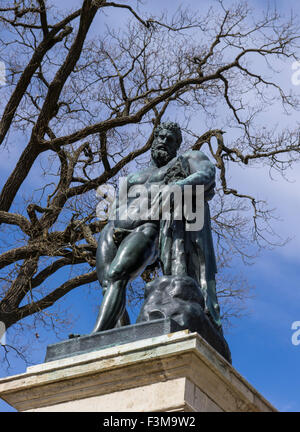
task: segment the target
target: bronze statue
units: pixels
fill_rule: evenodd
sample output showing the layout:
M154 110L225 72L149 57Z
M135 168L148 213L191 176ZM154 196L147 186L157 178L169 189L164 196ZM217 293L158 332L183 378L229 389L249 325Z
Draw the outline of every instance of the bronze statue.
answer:
M124 210L119 198L120 191L115 201L114 216L107 224L100 234L97 252L97 273L104 295L95 326L92 333L113 328L117 325L125 325L130 323L125 307L126 299L126 287L128 283L140 275L147 266L159 259L164 277L163 282L169 278L170 282L194 284L203 298L202 305L206 315L217 331L221 333L221 326L219 308L216 295L215 274L217 270L211 231L209 207L208 202L214 195L215 179L215 167L203 152L190 150L180 156L176 155L182 141L180 128L176 123L169 122L160 124L155 130L153 144L151 150L151 162L148 168L136 173L130 174L127 179L127 189L141 184L150 191L152 185L175 184L184 189L184 185L204 185L204 224L202 229L197 231L186 231L184 227L184 220L176 220L172 217L168 220L151 220L143 218L128 218L124 220L120 217ZM133 203L138 198L130 196L126 205ZM149 194L147 199L151 207L153 197ZM156 310L151 314L155 316ZM163 312L164 317L168 312Z

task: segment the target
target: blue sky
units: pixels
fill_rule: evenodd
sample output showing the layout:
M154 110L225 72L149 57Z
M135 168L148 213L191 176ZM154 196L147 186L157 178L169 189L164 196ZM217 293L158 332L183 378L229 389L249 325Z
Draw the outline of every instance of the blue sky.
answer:
M248 268L245 272L250 281L256 285L255 296L248 303L249 315L235 323L235 327L227 334L227 339L232 352L234 367L280 411L300 411L299 382L298 366L300 359L300 346L294 346L291 341L291 323L299 319L299 261L290 259L285 259L278 253L264 253L257 264Z
M271 181L267 167L246 169L234 167L230 173L232 185L238 184L242 193L252 193L263 199L267 199L270 206L275 208L282 221L274 222L276 231L284 238L289 236L292 240L282 247L264 251L252 266L245 266L236 260L233 271L240 271L255 288L252 298L247 301L247 315L233 322L233 327L226 332L226 337L232 352L233 366L265 397L280 411L300 411L300 397L299 393L300 381L298 370L300 358L300 345L294 346L291 341L292 333L291 326L294 321L300 321L300 287L299 280L300 258L299 252L300 234L299 216L300 212L300 194L299 190L300 172L298 163L288 174L289 182L277 175ZM101 297L100 290L81 287L68 294L61 302L61 306L68 308L73 317L73 327L57 336L50 331L41 330L30 359L35 364L43 362L47 344L67 338L68 333L75 332L83 334L90 332L94 322ZM272 106L270 110L264 113L262 120L265 124L278 123L290 126L299 122L297 112L287 117L278 106ZM152 8L155 13L163 8L169 11L176 9L183 2L176 0L155 1L145 1L140 10ZM283 86L299 94L300 88L291 84L291 61L287 61L281 68L279 79ZM5 181L7 171L12 167L20 152L20 148L16 146L11 148L6 158L0 159L0 168ZM292 0L275 2L280 11L288 14L291 7L300 15L300 5ZM25 372L24 363L15 358L10 372L0 369L1 376ZM185 4L201 9L209 4L214 5L214 0L208 1L185 0ZM254 0L248 3L258 11L267 4L272 2ZM30 187L38 182L38 170L33 169L31 179L24 185ZM117 10L113 16L114 22L123 21L125 12ZM13 409L0 400L0 411L9 411ZM65 280L62 271L55 282L59 283ZM99 17L91 31L95 31L101 22ZM28 341L34 339L34 335L28 335ZM66 4L77 4L69 0ZM8 331L7 340L11 337Z

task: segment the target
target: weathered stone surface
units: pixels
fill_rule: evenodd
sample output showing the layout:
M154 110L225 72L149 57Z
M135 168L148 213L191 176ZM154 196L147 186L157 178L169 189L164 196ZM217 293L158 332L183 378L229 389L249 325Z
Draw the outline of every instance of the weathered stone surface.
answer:
M169 317L178 323L182 328L198 333L220 353L226 359L231 363L231 355L227 343L222 334L222 330L216 328L204 311L204 298L197 283L191 278L187 276L163 276L147 284L145 290L145 301L138 316L137 323L151 321L156 319Z
M0 379L0 397L20 411L96 411L100 412L157 411L201 411L273 412L277 410L267 401L220 355L198 334L183 330L178 332L87 353L29 367L25 373Z

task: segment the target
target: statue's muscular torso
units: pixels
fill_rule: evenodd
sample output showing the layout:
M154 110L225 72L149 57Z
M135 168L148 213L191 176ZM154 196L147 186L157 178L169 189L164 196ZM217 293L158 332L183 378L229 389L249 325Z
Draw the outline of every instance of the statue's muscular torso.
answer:
M194 174L203 169L207 169L206 163L212 166L208 166L208 171L214 168L208 159L201 151L194 151L190 150L182 155L174 158L167 164L159 168L153 165L150 166L144 170L137 173L130 174L127 178L127 191L135 185L142 185L146 187L149 192L152 184L153 185L161 185L165 184L165 178L169 170L178 162L178 158L180 157L184 164L188 166L189 175ZM136 220L131 220L134 218L128 218L124 220L119 219L115 214L124 215L126 208L126 203L117 199L114 204L113 221L115 227L132 230L148 222L149 224L149 219L146 220L141 218ZM149 193L147 199L134 193L132 198L128 197L127 203L127 207L131 207L135 200L139 200L137 207L137 212L139 212L143 204L143 199L146 199L145 206L150 209L151 203L151 197ZM211 186L210 182L207 185L204 177L200 183L196 181L196 184L205 184L205 189ZM205 168L203 165L204 162Z

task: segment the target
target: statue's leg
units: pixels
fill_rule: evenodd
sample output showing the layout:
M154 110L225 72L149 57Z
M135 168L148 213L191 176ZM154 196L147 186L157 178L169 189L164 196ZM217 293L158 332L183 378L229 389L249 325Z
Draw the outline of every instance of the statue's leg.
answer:
M116 328L120 328L124 326L130 325L130 318L126 308L125 308L123 313L119 319L114 327Z
M117 247L113 239L114 227L114 222L109 222L101 231L98 243L96 258L96 264L97 276L102 288L104 295L107 289L108 281L108 274L110 266L117 253Z
M108 274L112 262L116 255L118 249L114 237L115 231L114 222L108 222L106 226L102 230L99 238L97 250L96 261L96 267L98 279L100 283L102 288L103 296L105 295L109 282ZM120 318L115 327L120 327L131 324L127 310L125 309L123 314Z
M107 276L108 284L99 312L96 324L92 332L93 333L104 330L113 328L125 310L126 298L126 287L129 281L132 280L140 274L148 264L152 263L156 259L157 253L157 246L158 230L157 226L151 223L147 223L139 227L125 238L119 246L117 253L110 266Z

